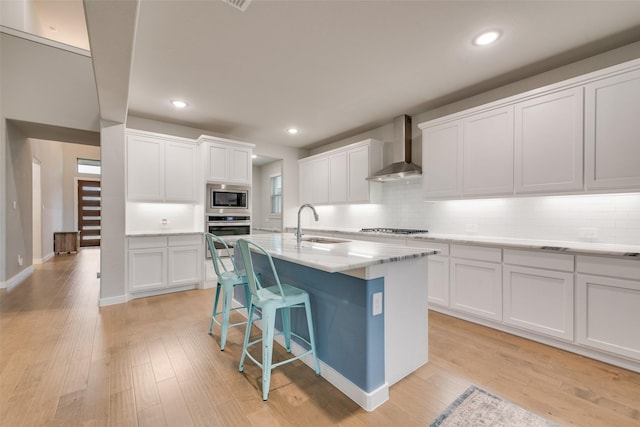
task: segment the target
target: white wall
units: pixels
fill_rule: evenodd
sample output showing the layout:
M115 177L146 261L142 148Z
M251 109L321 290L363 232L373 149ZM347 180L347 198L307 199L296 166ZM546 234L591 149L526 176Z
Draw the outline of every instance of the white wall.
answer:
M100 305L108 305L126 302L125 275L125 197L125 124L104 123L101 130L101 155L102 171L101 194L102 201L101 240L101 280Z
M97 131L99 127L99 114L96 89L91 58L6 34L0 32L0 163L2 170L0 181L0 285L11 279L31 266L32 240L31 207L31 146L26 142L28 136L8 119L87 131ZM26 258L21 267L16 260L19 254ZM16 209L12 207L16 200Z
M40 208L41 222L41 258L45 259L49 257L53 254L53 232L64 231L63 220L64 216L63 197L64 188L63 187L63 143L55 141L49 141L34 139L29 139L31 146L32 156L40 161L41 169L41 207L33 206L34 211ZM68 212L73 216L73 211Z

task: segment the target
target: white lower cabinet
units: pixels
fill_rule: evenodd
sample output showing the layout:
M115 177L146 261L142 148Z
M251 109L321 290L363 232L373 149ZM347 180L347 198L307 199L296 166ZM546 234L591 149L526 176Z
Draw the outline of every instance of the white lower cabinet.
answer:
M137 249L129 251L129 273L128 277L129 281L129 292L135 292L148 291L165 288L167 284L167 251L166 247L157 247L159 248Z
M154 236L130 237L128 241L128 293L161 292L175 288L200 284L202 280L202 237L199 233L194 235Z
M573 272L574 264L572 255L558 254L551 254L538 252L514 250L504 250L503 280L503 320L506 324L530 331L569 341L574 339L574 277ZM550 268L555 268L562 271L555 271Z
M579 256L577 260L577 291L576 295L577 313L577 340L579 344L635 360L640 362L640 334L637 329L640 324L640 264L637 260L611 259L597 257Z
M496 321L502 321L502 278L501 249L485 247L478 247L462 245L451 245L450 250L450 308Z

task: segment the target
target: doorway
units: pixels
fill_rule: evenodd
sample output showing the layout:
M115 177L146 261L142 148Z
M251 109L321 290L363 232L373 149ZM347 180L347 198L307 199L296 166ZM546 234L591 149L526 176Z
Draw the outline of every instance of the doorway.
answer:
M77 204L78 208L78 230L80 233L80 247L96 247L100 246L101 238L101 181L78 180L77 194L78 196Z

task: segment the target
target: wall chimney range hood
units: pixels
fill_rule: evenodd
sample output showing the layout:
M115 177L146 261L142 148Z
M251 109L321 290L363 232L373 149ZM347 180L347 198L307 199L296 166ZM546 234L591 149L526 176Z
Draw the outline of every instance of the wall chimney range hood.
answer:
M411 155L411 117L404 115L394 118L394 139L392 149L394 162L366 178L367 180L378 181L389 181L415 178L419 178L422 173L422 168L412 162Z

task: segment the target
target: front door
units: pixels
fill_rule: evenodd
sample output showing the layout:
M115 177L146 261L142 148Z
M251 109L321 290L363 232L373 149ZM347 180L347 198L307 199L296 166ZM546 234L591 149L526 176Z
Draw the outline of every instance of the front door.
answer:
M80 233L80 247L100 246L101 232L101 190L100 181L96 181L78 180L78 230Z

